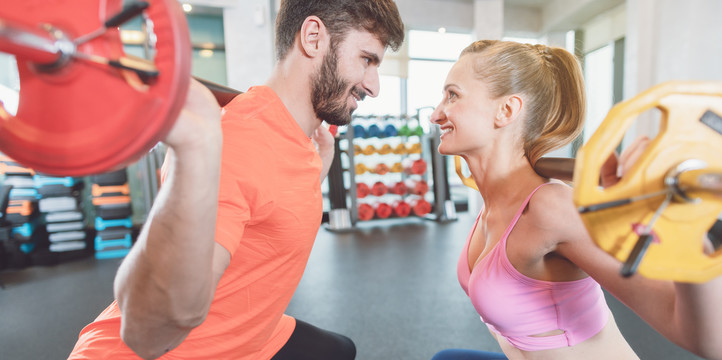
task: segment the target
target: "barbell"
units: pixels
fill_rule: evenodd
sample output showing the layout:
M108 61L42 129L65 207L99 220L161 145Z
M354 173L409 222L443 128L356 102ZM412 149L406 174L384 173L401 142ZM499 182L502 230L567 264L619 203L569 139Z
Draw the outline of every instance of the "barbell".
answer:
M672 81L657 85L613 107L600 126L578 153L576 159L541 158L535 166L535 171L543 176L572 182L574 202L588 231L596 244L622 262L621 275L630 276L637 270L646 277L687 282L704 282L722 274L722 248L709 253L705 250L705 235L715 223L722 210L722 92L722 83ZM617 184L607 187L600 186L601 166L622 140L627 130L640 115L653 108L661 110L660 130L635 163ZM474 181L462 173L460 157L456 157L456 170L465 185L476 188Z

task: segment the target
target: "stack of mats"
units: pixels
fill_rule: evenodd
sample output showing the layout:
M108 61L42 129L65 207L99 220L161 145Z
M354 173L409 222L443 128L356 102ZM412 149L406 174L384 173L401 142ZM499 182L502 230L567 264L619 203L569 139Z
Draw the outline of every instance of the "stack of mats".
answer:
M56 255L50 257L72 257L89 255L90 251L85 223L85 217L80 205L81 201L80 191L85 183L81 179L72 177L55 177L36 174L33 178L35 186L40 197L39 204L39 210L43 214L45 226L48 236L49 244L48 249L50 253Z
M92 193L96 216L95 221L96 236L94 241L96 259L119 258L124 257L130 250L133 240L133 230L131 217L132 213L131 201L126 169L113 172L92 176Z
M9 231L4 231L0 240L4 255L0 262L6 268L22 268L30 264L29 254L36 248L38 241L36 234L36 229L38 225L38 202L39 196L34 186L33 177L36 173L31 169L27 168L6 157L0 157L0 173L3 177L2 181L3 185L9 188L7 208L2 208L2 217L5 227Z

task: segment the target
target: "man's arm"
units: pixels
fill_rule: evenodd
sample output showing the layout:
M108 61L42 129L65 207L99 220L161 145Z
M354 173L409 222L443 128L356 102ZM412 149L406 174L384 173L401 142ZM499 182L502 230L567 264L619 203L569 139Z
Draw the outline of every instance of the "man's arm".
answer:
M136 243L119 268L114 285L115 294L122 315L121 337L128 346L144 359L153 359L178 346L192 329L203 322L210 306L217 283L230 260L230 254L215 242L215 228L218 199L222 138L220 127L220 110L211 94L200 84L193 82L183 111L165 141L171 148L166 159L169 163L169 172Z

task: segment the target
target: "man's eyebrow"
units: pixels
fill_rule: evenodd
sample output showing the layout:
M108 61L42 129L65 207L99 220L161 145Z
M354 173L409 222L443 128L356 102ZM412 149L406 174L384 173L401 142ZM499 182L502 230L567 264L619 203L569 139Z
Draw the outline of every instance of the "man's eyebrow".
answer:
M362 50L362 52L363 54L371 59L371 64L372 62L375 66L376 65L380 64L380 60L379 56L372 52L366 51L367 50Z

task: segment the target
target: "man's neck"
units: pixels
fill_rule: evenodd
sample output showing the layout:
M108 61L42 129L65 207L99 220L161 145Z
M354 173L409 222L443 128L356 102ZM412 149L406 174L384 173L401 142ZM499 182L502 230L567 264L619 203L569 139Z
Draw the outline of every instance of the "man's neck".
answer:
M270 77L267 81L265 85L271 88L281 100L300 127L306 134L310 138L315 129L321 124L321 120L316 117L311 100L311 91L310 72L306 69L300 68L304 65L299 65L293 66L294 61L282 61L277 63Z

